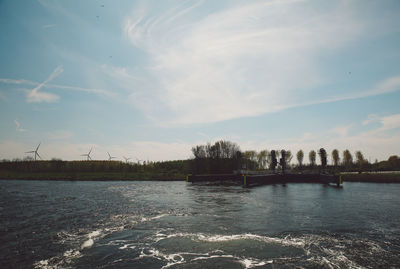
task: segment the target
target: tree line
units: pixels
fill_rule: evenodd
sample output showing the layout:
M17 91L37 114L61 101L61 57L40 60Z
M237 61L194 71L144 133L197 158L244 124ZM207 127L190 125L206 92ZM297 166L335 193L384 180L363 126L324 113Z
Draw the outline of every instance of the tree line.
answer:
M139 173L179 174L185 174L190 173L190 162L187 160L180 160L156 162L149 161L141 163L130 163L119 161L100 161L96 160L74 161L63 161L58 159L54 159L49 161L43 160L38 161L14 160L15 161L4 160L0 162L0 170L7 171L14 171L30 173L42 173L46 172L69 173L99 173L106 172Z
M117 161L64 161L57 159L46 161L20 160L4 160L0 162L0 170L27 172L63 172L67 173L86 172L115 172L138 173L184 174L231 173L236 170L267 170L272 171L279 170L308 171L315 171L328 170L333 172L350 171L383 171L400 170L400 158L396 155L390 156L388 160L371 163L366 159L361 151L356 151L354 155L347 149L341 152L337 149L332 150L330 154L322 148L317 151L313 150L307 153L302 150L298 150L294 156L290 150L264 150L258 151L252 150L242 151L237 143L221 140L213 144L209 143L195 146L191 149L193 157L187 160L180 160L155 162L149 161L141 163L132 163ZM304 164L307 157L308 163ZM295 156L296 161L292 160ZM317 159L320 161L317 165Z
M208 143L204 145L199 145L192 148L194 160L191 171L195 173L223 173L241 169L256 170L269 170L274 171L278 169L283 170L288 169L296 171L303 171L328 170L333 172L350 171L381 171L400 170L400 158L396 155L390 156L388 160L384 161L371 163L366 159L361 151L357 151L353 154L347 149L341 152L337 149L332 150L330 154L322 147L318 151L312 150L307 153L300 149L296 153L296 162L292 162L294 156L290 150L265 150L257 151L253 150L241 151L239 146L235 143L228 141L221 140L214 143L215 144ZM308 163L305 164L306 153L308 158ZM319 164L316 163L319 158ZM329 163L329 156L331 160Z

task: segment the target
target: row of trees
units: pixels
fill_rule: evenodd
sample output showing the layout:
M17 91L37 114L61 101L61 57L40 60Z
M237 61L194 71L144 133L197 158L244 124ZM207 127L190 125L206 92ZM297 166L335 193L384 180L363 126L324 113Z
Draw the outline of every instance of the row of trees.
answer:
M365 158L361 151L355 152L354 157L351 152L347 149L340 153L336 148L329 155L322 147L319 151L311 150L308 154L308 164L303 163L306 157L306 153L302 150L297 151L295 155L298 163L292 164L293 156L292 152L288 150L263 150L259 152L252 150L242 152L237 144L233 142L220 140L213 144L209 143L193 147L192 151L194 158L187 160L135 163L126 163L118 161L64 161L55 159L50 161L13 161L3 160L0 164L0 170L7 170L33 172L120 172L177 173L187 174L190 173L196 174L215 173L230 173L235 170L243 169L254 170L264 170L268 169L272 171L279 169L306 170L327 169L339 171L373 171L400 170L400 159L397 155L392 156L386 161L371 163ZM331 165L328 165L328 156L331 160ZM317 165L317 159L319 159L319 165Z
M258 152L254 150L250 150L241 152L239 146L235 143L227 141L219 141L214 144L201 145L192 148L192 152L194 156L194 161L193 172L200 173L226 172L239 169L260 170L273 170L285 168L297 170L304 170L327 169L339 171L360 171L383 170L393 170L400 169L400 159L396 156L391 156L388 161L384 161L380 162L376 161L373 165L366 159L361 151L356 151L354 155L347 149L340 153L338 149L334 149L329 155L323 147L317 151L311 150L308 154L308 163L305 164L306 153L302 150L297 151L295 156L298 162L292 165L293 153L289 150L263 150ZM332 164L328 165L329 156ZM317 165L317 159L319 159L319 165Z
M274 154L277 160L281 157L282 150L270 150L272 151L264 150L257 152L253 150L243 152L243 156L252 166L248 168L261 170L266 169L273 169L276 165L273 160L274 160ZM328 164L328 155L325 149L321 148L318 152L318 154L315 150L311 150L308 154L308 158L309 162L307 166L304 163L305 154L303 150L299 150L296 154L297 164L291 164L293 156L290 150L285 151L286 156L285 161L286 167L291 168L300 168L307 167L312 168L317 166L317 155L319 155L320 163L322 167L326 167ZM364 156L361 151L356 151L355 156L355 161L353 160L353 156L349 150L344 150L341 158L338 150L334 149L331 154L332 166L337 167L352 168L356 165L362 168L368 164L368 160Z

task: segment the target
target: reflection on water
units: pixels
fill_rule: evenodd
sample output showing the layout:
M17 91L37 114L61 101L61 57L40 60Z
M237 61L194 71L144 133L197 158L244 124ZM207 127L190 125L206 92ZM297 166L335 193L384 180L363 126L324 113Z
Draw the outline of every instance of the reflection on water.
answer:
M392 184L376 184L346 183L343 189L317 184L302 184L272 185L250 188L176 182L56 182L34 181L2 181L0 204L0 268L26 267L47 268L85 268L89 267L118 268L205 268L266 268L283 266L294 267L320 267L335 268L342 267L400 267L400 229L398 225L400 214L398 210L400 185Z

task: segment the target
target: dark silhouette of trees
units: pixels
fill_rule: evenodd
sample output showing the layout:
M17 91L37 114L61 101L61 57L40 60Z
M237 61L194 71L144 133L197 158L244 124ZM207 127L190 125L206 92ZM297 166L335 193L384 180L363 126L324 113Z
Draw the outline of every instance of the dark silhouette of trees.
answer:
M337 149L334 149L332 152L332 158L333 164L336 168L338 166L340 161L339 152Z
M270 154L271 156L270 169L275 172L276 167L277 165L277 157L276 152L275 150L271 150Z
M313 150L312 149L309 153L309 157L310 165L312 168L315 166L316 160L316 152Z
M327 154L324 148L322 148L319 150L319 154L321 162L321 169L323 172L326 168L327 162Z
M205 145L199 145L192 148L192 152L194 156L194 160L192 169L193 173L229 173L233 171L241 168L240 165L245 159L245 163L249 162L246 158L245 154L241 154L239 146L235 143L228 141L221 140L216 142L212 146L209 142ZM249 165L253 165L254 160L250 160Z
M300 169L302 168L303 160L304 156L304 152L301 150L299 150L296 155L297 159Z
M388 158L388 163L391 169L393 170L400 169L400 159L397 155L393 155Z
M286 152L285 150L281 150L281 154L280 163L279 161L282 170L282 174L284 174L286 169L286 161L287 163L286 156Z
M368 162L364 157L361 151L356 151L355 155L356 157L356 163L359 169L359 172L363 171L368 166Z

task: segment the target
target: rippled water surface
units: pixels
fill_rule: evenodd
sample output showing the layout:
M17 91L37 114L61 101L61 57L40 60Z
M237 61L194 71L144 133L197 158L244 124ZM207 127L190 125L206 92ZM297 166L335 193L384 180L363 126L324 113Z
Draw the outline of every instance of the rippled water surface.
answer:
M345 183L343 188L314 184L271 185L253 188L243 188L239 186L223 186L177 182L59 182L37 181L0 181L0 268L234 268L400 268L400 184L381 184Z

